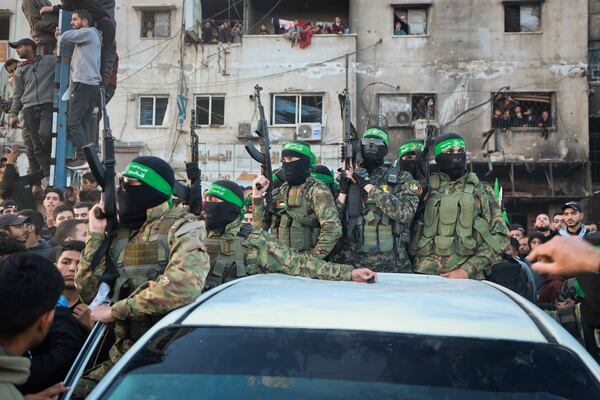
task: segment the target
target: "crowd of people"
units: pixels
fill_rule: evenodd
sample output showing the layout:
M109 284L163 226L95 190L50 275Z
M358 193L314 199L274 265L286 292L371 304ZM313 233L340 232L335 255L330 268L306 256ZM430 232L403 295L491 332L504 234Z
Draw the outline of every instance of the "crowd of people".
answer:
M112 97L116 89L116 78L118 66L118 57L116 51L114 1L91 2L83 0L64 2L54 6L47 0L25 0L21 6L30 26L30 36L8 44L15 50L19 59L10 59L3 65L9 77L2 96L7 105L8 125L13 128L20 126L31 177L49 177L52 151L52 137L57 39L63 44L73 46L70 70L70 82L66 97L68 101L68 138L74 143L74 155L67 165L74 169L87 168L82 148L86 145L97 142L97 124L100 100L99 95L101 86L105 91L107 103ZM61 9L72 12L71 29L61 33L58 27L58 16ZM39 186L39 180L34 184Z
M492 125L495 128L507 129L512 128L540 128L547 129L552 127L553 123L550 112L550 102L539 104L537 108L526 102L522 105L510 95L506 95L495 101L493 110Z
M242 37L242 25L240 21L225 20L220 23L212 19L210 20L203 21L202 26L201 37L202 43L207 44L230 43L241 43Z

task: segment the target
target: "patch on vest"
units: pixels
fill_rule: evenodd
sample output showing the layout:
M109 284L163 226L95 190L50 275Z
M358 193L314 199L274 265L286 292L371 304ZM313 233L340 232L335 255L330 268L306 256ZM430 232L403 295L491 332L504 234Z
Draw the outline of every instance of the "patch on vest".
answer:
M420 196L421 196L423 192L423 188L421 184L418 181L414 180L413 180L408 183L408 190Z

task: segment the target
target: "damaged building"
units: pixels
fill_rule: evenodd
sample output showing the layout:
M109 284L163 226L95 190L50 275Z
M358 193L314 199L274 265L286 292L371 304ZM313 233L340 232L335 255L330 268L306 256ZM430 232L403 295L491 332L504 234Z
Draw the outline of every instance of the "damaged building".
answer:
M200 143L203 179L210 181L222 178L249 184L260 168L244 151L245 141L257 139L253 133L258 117L253 86L262 85L261 100L265 107L273 142L273 163L278 163L281 144L295 137L310 142L321 163L337 170L342 130L338 95L347 87L351 95L353 120L360 130L374 124L388 129L391 137L389 159L393 160L401 141L424 137L426 124L465 135L471 169L488 182L500 179L511 220L529 226L538 212L554 213L567 200L579 199L591 211L593 197L592 178L599 180L600 111L594 84L600 81L598 72L588 74L588 21L600 12L592 0L555 1L489 0L392 0L375 2L363 0L188 0L181 2L145 0L117 3L117 36L120 61L118 92L109 106L114 133L126 151L148 153L168 159L175 167L182 168L187 152L190 107L196 110L196 125ZM321 32L298 41L285 34L293 21L309 22ZM12 10L10 39L27 35L26 24L19 8ZM600 50L600 37L590 23L590 58ZM218 28L228 20L230 29L224 40Z

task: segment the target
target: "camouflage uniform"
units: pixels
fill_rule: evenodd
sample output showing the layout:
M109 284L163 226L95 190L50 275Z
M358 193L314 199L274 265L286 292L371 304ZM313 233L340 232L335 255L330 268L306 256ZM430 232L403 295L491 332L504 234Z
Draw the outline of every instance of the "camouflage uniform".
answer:
M287 181L281 186L280 191L273 197L277 209L276 214L271 216L270 232L277 239L286 246L302 252L307 251L320 258L324 258L329 255L342 235L342 228L334 198L328 185L310 176L303 184L291 187ZM266 220L266 211L262 199L253 198L254 227L263 228Z
M206 283L206 290L213 288L223 283L243 276L266 273L281 273L312 278L332 280L350 280L353 267L324 261L306 252L301 253L284 245L277 241L268 233L259 229L248 226L243 226L239 218L226 226L223 232L217 231L209 231L206 244L211 260L211 268Z
M118 229L111 243L111 258L117 266L121 275L115 286L126 280L127 267L150 270L153 276L143 282L138 277L129 279L133 293L123 299L113 298L112 313L115 320L116 341L110 352L110 359L87 372L86 376L80 380L75 393L77 397L84 398L109 370L147 329L169 312L192 302L200 295L209 269L209 260L203 242L206 236L204 225L193 215L180 208L169 208L166 202L147 211L147 220L139 230L134 232L127 228ZM83 301L88 304L94 299L100 284L100 278L106 270L106 262L104 258L93 271L90 265L94 255L104 239L104 234L90 233L75 275L76 286ZM125 238L126 247L116 250L120 242L119 238ZM160 240L161 233L166 239L166 250L161 247Z
M373 187L364 201L362 219L358 224L352 239L345 239L340 253L333 259L356 266L367 266L377 272L410 272L412 267L408 252L408 248L410 237L410 227L419 203L422 187L408 172L398 170L397 183L390 182L388 168L382 166L369 173L369 180Z
M469 173L452 182L447 174L435 173L430 178L430 193L425 205L423 221L419 221L413 249L416 254L415 272L436 275L448 272L461 267L471 279L484 279L491 271L491 266L501 260L501 254L509 247L510 239L508 230L502 216L502 212L491 187L477 178L476 174Z

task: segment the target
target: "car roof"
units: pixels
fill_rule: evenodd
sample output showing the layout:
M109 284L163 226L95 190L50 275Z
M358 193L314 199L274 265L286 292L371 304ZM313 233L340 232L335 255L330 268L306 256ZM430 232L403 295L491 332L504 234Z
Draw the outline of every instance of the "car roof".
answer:
M180 322L184 325L296 328L356 330L466 337L537 342L547 342L546 338L524 308L500 290L484 283L472 280L455 280L434 276L407 274L379 274L379 282L375 284L310 279L277 274L265 274L239 280L207 297L186 313Z

